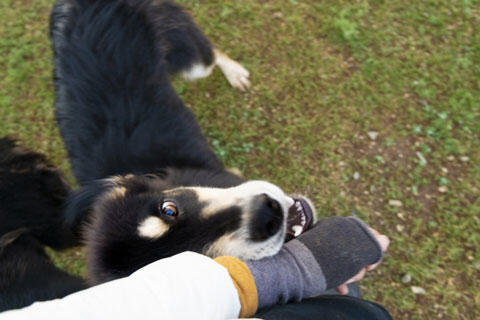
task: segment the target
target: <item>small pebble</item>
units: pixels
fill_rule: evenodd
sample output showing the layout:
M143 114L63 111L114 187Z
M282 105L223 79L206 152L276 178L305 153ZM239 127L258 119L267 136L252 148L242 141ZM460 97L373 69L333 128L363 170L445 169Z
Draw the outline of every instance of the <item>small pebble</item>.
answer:
M447 168L444 167L441 169L443 173L447 174L449 172Z
M339 167L340 165L341 167L345 166L345 162L344 161L340 161L339 163Z
M455 159L455 157L453 156L448 156L447 159L449 161L454 161Z
M402 212L398 212L400 213L397 213L397 217L401 219L401 220L405 220L405 217L403 213Z
M459 159L463 162L467 162L471 159L467 156L463 156Z
M353 179L356 180L358 180L360 178L360 174L357 172L356 171L353 175Z
M403 232L405 228L403 225L396 225L396 228L398 232Z
M478 262L474 264L474 266L479 272L480 270L480 262Z
M389 200L388 204L391 206L398 207L404 206L403 205L403 203L399 200Z
M408 274L405 274L402 278L401 280L403 282L401 283L408 284L412 281L412 276Z
M427 160L425 158L420 152L416 152L417 157L419 158L420 162L421 165L425 165L427 164Z
M282 12L275 12L273 15L273 17L281 19L279 18L283 18L283 16L284 16Z
M378 136L378 132L374 131L369 131L367 134L370 139L374 141L376 140Z
M446 193L448 190L449 189L445 186L440 186L438 189L439 192L442 193Z
M425 289L421 288L423 287L411 286L411 289L414 294L418 294L422 295L426 294L426 293Z

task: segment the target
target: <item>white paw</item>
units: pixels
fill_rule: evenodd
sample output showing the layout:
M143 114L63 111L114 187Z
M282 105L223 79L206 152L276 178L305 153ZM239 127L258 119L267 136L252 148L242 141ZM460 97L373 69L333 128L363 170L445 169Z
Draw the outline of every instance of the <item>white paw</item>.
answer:
M250 74L248 70L245 69L242 65L237 62L233 60L229 60L222 69L221 65L220 67L231 86L242 91L246 91L250 87L250 83L249 78Z
M216 63L222 71L227 79L231 86L242 91L246 91L250 87L250 83L249 79L250 73L239 63L233 60L225 54L217 50L215 51L216 57Z

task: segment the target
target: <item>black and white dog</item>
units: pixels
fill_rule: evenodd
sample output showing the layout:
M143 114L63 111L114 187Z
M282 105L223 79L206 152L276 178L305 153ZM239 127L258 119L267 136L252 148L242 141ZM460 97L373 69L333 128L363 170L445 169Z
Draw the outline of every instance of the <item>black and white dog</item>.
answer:
M208 145L191 111L183 104L170 83L169 74L178 73L191 80L208 76L215 65L219 66L233 86L243 90L249 86L248 71L212 46L190 17L176 3L160 0L59 0L54 7L51 19L51 35L55 57L56 115L71 161L74 174L82 187L71 195L67 203L66 216L68 224L83 236L86 246L90 280L94 284L125 276L153 261L189 250L212 256L231 255L244 259L257 259L277 253L287 237L297 235L309 227L314 216L313 207L305 197L288 197L279 187L264 181L249 181L225 169Z

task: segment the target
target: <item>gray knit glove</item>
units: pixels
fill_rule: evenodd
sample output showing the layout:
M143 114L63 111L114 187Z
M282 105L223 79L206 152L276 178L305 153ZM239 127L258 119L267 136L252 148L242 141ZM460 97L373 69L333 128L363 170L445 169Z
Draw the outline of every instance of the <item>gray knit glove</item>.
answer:
M381 259L383 254L380 245L362 221L353 217L334 217L320 220L314 227L298 237L285 244L277 255L259 260L246 262L253 276L257 287L259 308L275 304L296 301L321 294L325 290L339 286L354 276L364 267L377 263Z

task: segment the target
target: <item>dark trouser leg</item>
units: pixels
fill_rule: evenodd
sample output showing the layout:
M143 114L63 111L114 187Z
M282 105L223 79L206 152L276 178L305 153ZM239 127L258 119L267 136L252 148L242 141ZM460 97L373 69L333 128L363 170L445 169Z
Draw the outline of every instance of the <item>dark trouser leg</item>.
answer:
M260 310L255 317L267 320L273 319L284 320L313 320L331 319L342 320L390 320L392 319L388 312L381 306L375 303L349 296L331 295L326 295L313 298L307 299L299 303L294 303L283 305L279 305L266 309Z

